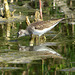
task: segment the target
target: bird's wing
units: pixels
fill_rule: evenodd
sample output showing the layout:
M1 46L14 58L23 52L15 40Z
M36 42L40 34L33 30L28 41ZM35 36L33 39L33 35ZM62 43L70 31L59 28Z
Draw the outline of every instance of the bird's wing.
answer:
M58 19L54 20L42 21L32 23L29 27L31 30L34 29L42 30L46 28L49 28L51 26L55 25L55 24L60 22L62 19Z

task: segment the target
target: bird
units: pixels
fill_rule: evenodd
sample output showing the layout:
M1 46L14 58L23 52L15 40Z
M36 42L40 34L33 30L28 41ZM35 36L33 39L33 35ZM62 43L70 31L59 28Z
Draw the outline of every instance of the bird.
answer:
M40 36L52 29L61 21L65 18L61 18L63 19L56 19L44 21L40 21L32 23L28 26L27 27L24 31L24 29L19 30L18 35L18 37L20 37L33 34L36 35Z

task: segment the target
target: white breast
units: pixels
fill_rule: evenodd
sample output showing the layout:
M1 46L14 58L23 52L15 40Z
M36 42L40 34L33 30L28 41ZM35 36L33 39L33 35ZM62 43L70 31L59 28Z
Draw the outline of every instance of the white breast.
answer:
M52 26L48 28L46 28L42 30L35 29L33 32L34 35L39 35L40 36L50 30L56 26L59 22L58 22Z

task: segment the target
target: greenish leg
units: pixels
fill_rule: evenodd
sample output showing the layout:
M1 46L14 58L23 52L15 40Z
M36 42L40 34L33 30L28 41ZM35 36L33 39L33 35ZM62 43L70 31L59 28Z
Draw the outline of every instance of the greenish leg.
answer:
M41 36L38 36L39 42L38 43L40 46L40 40L41 42L40 37Z

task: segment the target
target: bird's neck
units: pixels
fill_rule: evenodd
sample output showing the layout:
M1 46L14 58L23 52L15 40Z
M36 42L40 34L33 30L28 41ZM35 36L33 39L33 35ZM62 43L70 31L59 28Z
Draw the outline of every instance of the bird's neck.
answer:
M26 29L25 31L25 35L30 35L28 31Z

